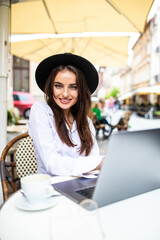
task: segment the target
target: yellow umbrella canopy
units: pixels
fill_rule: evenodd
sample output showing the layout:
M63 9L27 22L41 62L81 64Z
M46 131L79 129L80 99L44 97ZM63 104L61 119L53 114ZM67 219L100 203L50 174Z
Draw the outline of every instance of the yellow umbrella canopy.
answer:
M127 64L128 54L128 43L129 37L88 37L84 38L74 38L52 39L46 39L26 41L19 42L15 42L11 43L11 53L19 57L33 61L38 62L51 55L66 52L71 52L82 56L86 58L96 65L105 66L110 65L114 65L118 66Z
M29 0L31 1L20 0L20 3L12 4L11 9L11 34L28 34L45 33L58 34L94 32L143 32L148 14L153 2L153 0L102 0ZM11 53L22 58L38 62L52 54L67 52L71 52L87 58L94 63L102 66L109 65L126 65L128 56L128 45L129 37L81 37L79 38L46 39L45 39L14 43L11 43Z
M153 3L153 0L84 0L35 0L25 1L22 0L18 3L12 4L11 9L11 33L21 34L36 33L64 33L87 32L104 32L108 31L117 32L123 31L134 32L143 32L148 14Z

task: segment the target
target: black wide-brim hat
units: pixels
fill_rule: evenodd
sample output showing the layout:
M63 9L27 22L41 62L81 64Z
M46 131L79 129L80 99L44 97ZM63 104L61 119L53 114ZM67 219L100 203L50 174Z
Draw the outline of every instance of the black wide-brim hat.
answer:
M40 89L44 92L45 84L52 70L61 65L63 66L70 65L71 65L81 70L83 73L85 77L86 81L86 83L91 93L92 94L96 89L98 85L99 80L97 71L93 64L86 59L80 56L69 53L65 53L63 54L59 54L51 56L43 60L37 67L35 75L36 81Z

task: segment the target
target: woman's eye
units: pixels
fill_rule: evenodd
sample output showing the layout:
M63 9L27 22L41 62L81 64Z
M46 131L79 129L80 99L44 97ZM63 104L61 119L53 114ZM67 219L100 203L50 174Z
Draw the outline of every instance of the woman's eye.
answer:
M53 85L56 86L54 87L60 89L62 86L63 85L57 84Z
M70 87L72 90L76 90L77 88L77 86L72 86Z

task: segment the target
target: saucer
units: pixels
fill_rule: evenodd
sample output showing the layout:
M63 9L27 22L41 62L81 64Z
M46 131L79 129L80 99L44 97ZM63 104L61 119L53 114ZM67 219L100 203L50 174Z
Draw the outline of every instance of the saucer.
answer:
M54 196L49 198L44 202L40 204L36 205L33 205L29 203L23 195L21 195L17 200L16 198L15 205L16 207L21 210L30 211L35 211L44 210L49 208L53 206L57 203L57 199Z

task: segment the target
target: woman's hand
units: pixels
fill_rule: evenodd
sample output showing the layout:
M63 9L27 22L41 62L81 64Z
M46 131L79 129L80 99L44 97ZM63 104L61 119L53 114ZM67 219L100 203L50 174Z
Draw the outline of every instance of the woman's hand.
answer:
M104 160L104 156L98 166L94 169L92 171L96 170L100 170L102 166Z
M104 156L101 161L97 167L89 172L83 173L83 175L87 175L91 174L92 171L99 170L101 169L104 159Z

